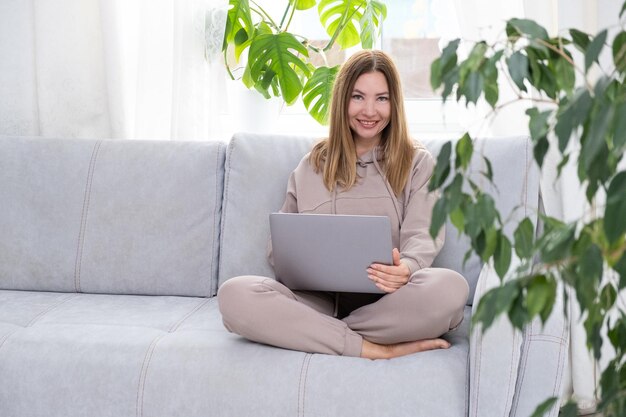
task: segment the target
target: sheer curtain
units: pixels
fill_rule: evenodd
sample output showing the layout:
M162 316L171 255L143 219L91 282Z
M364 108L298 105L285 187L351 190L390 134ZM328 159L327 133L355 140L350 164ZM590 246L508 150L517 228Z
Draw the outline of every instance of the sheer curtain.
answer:
M71 0L41 1L1 0L0 5L0 53L3 59L0 63L0 134L93 138L199 140L222 139L219 112L225 98L224 71L219 59L228 0Z

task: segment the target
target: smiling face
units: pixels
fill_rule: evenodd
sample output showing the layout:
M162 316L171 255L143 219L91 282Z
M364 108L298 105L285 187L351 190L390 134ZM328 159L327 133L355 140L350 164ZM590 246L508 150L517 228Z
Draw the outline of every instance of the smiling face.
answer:
M379 144L381 140L383 130L389 123L391 112L391 108L388 84L385 76L381 71L366 72L359 76L350 95L348 109L348 113L349 125L352 131L356 147L364 152Z

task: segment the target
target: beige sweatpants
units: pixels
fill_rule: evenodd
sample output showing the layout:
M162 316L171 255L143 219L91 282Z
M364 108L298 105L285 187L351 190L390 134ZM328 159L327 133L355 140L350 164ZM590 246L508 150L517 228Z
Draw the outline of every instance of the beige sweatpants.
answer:
M279 347L306 352L332 354L358 357L361 353L363 339L380 344L390 344L439 337L461 323L468 294L468 285L465 279L455 271L439 268L426 268L413 273L408 283L396 291L382 296L344 293L339 295L339 318L335 317L335 293L306 291L292 291L282 284L270 278L255 276L242 276L229 279L219 289L218 300L225 327L231 332L238 334L250 340Z

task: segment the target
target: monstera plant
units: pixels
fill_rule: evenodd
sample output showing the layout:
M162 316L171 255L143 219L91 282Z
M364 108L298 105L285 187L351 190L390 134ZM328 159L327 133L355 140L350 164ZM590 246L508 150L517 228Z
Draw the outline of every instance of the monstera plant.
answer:
M223 45L224 60L230 77L235 80L228 56L229 49L233 47L235 62L239 62L245 50L248 58L241 78L246 87L253 88L265 97L281 96L288 105L294 104L300 96L310 115L321 124L326 124L333 82L339 66L313 65L311 59L315 55L321 55L323 62L327 62L325 54L336 44L343 49L359 45L366 49L372 48L374 41L379 34L382 22L386 16L386 7L382 2L371 0L287 0L280 20L275 20L262 6L260 1L248 0L230 0ZM324 46L317 47L305 36L288 32L295 12L317 7L320 23L331 38Z
M472 249L484 262L492 262L502 284L490 290L482 298L472 319L486 330L499 314L506 314L515 327L520 328L538 316L544 323L552 312L558 291L574 294L582 312L588 347L596 359L600 359L604 343L610 343L614 356L608 359L600 380L598 407L603 416L626 416L626 313L623 302L626 291L626 174L623 158L626 147L626 60L625 1L619 14L620 22L611 40L608 29L593 35L572 28L565 34L551 37L542 26L529 19L510 19L506 25L505 37L492 44L481 40L470 45L468 57L461 60L458 53L460 40L450 42L431 66L431 85L440 91L444 100L452 95L468 104L483 98L496 112L512 103L522 101L530 104L527 114L536 164L545 171L545 155L552 146L558 156L557 173L562 175L564 167L573 165L589 205L596 214L567 222L542 214L543 227L536 236L537 225L527 216L517 225L511 237L504 232L507 214L498 212L490 196L469 179L469 162L474 152L474 140L467 132L454 145L449 141L440 152L429 188L443 191L433 211L431 234L435 236L447 218L472 241ZM499 78L508 81L518 97L502 104L499 99ZM538 416L553 407L557 398L546 399L533 415ZM561 411L562 416L577 416L576 404L568 403ZM485 178L492 180L491 163L485 158ZM520 259L521 266L513 268L512 257ZM607 60L600 59L603 51Z

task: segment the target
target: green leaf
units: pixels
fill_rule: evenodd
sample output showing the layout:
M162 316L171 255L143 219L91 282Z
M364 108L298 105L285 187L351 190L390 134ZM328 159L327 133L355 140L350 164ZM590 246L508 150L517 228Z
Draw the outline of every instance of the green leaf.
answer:
M511 323L516 329L522 330L525 324L530 321L531 318L524 304L524 298L523 293L520 292L515 299L508 312L508 316Z
M481 66L485 58L485 54L488 48L486 42L482 41L476 43L470 52L468 58L464 61L464 65L466 66L468 71L474 72L478 70Z
M263 34L255 37L250 47L248 62L251 76L255 83L255 88L267 91L274 76L277 77L282 96L286 103L290 104L294 102L302 90L302 83L294 67L298 67L306 76L310 75L310 70L304 61L292 51L308 57L308 50L291 34L284 31L276 35L272 34Z
M476 312L472 317L472 324L482 323L482 327L483 334L492 325L497 316L504 312L508 311L520 292L517 281L511 281L499 287L494 288L486 292L481 298L477 307Z
M586 172L588 172L593 164L602 164L606 165L606 161L602 156L603 151L607 146L607 134L611 125L614 112L614 107L602 97L596 97L591 117L589 121L589 126L586 130L585 134L581 141L582 145L581 155L580 159Z
M581 258L585 261L578 264L577 272L579 278L574 284L577 294L576 294L581 306L588 306L593 303L597 292L597 287L600 281L603 271L603 258L601 250L596 244L591 244L585 251Z
M623 3L625 4L623 4L619 14L619 15L620 20L622 16L626 10L626 2Z
M612 268L619 274L620 278L619 282L618 287L621 290L625 288L626 288L626 250Z
M332 67L321 66L317 68L304 86L302 94L303 102L308 111L313 118L321 124L326 125L328 121L329 110L332 97L332 90L335 79L339 69L339 65Z
M576 403L574 401L570 400L571 401L568 401L566 405L562 407L561 408L559 412L559 417L577 417L579 416L578 407Z
M459 167L466 170L469 165L473 152L473 143L472 139L468 133L465 133L461 139L457 141L455 149L456 153L456 158L455 165L458 170Z
M598 34L593 40L585 53L585 71L586 73L593 63L598 61L597 60L603 47L607 37L607 30L605 29Z
M484 80L484 92L486 100L494 109L499 97L498 74L497 64L500 60L504 52L501 50L497 52L484 63L482 67L482 72Z
M547 412L553 408L556 403L558 399L559 398L553 397L551 397L543 402L538 406L530 417L543 417Z
M459 233L462 233L464 229L464 223L465 219L463 211L463 210L460 206L450 212L450 219L451 223L455 226Z
M540 112L536 107L526 109L526 114L530 117L529 122L529 128L531 136L534 143L540 139L545 137L549 131L549 126L548 121L552 113L552 110L548 110Z
M527 292L526 301L528 312L531 318L540 313L549 302L550 299L555 297L554 289L555 288L544 275L537 275L532 278L527 288Z
M459 207L463 199L464 195L462 191L463 180L463 176L461 173L457 173L454 178L452 182L446 187L445 191L445 195L447 203L447 208L448 212L455 210Z
M233 44L238 33L243 29L247 36L247 38L252 38L255 31L251 16L248 0L230 0L226 23L223 45L223 50L226 50L228 44ZM239 39L241 42L241 35L240 33Z
M477 102L483 89L484 82L482 74L479 72L470 72L467 78L464 83L460 83L460 87L458 91L458 98L461 96L465 96L467 103L465 104L473 103Z
M614 38L612 48L613 57L613 61L617 70L623 73L626 72L626 31L622 31Z
M447 141L442 147L438 155L436 164L434 172L429 183L429 191L432 191L436 189L440 188L447 178L449 174L450 170L450 160L452 145L451 141Z
M555 262L563 259L569 255L574 239L576 224L572 223L573 224L564 225L557 227L553 227L550 231L544 232L539 243L541 253L541 257L544 262Z
M477 212L479 217L480 224L484 230L490 229L493 226L494 222L498 216L498 213L495 206L495 202L490 195L481 193L477 198L476 205Z
M473 246L483 262L488 262L489 258L494 255L498 244L498 235L497 231L494 227L490 227L484 229L477 237L475 241L473 242Z
M361 45L366 49L370 49L373 47L375 40L380 34L380 29L382 26L382 22L386 17L386 7L383 3L375 1L366 2L362 17L359 22L361 30L360 32L361 40Z
M604 217L604 231L608 240L612 244L626 233L626 171L621 171L612 179L607 192L606 205Z
M549 149L549 142L545 136L541 138L534 144L533 151L534 158L540 167L542 167L543 162L546 155Z
M297 10L306 10L315 6L317 2L316 0L289 0L290 3L293 4L295 3L295 6Z
M574 44L583 54L586 52L587 48L591 42L591 36L583 32L576 29L570 29L569 32L572 38Z
M529 78L529 62L527 57L519 51L517 51L505 60L506 62L510 76L514 82L521 91L527 91L526 87L524 84L524 80Z
M623 352L626 347L623 342L626 338L626 320L623 318L617 322L613 328L608 331L608 335L612 345L616 350L618 354Z
M507 34L512 33L523 34L527 35L532 38L541 39L547 41L549 38L547 31L541 26L532 20L526 19L522 19L514 18L507 21Z
M386 7L382 2L371 0L321 0L318 6L318 12L321 22L331 39L335 39L342 49L346 49L354 46L360 43L363 39L367 42L377 35L374 34L379 32L382 22L386 16ZM360 36L357 27L357 23L361 29L362 34ZM365 15L369 16L363 21Z
M592 105L592 100L589 91L582 87L576 90L571 100L565 99L559 108L557 114L557 122L555 126L555 132L558 138L559 145L559 149L562 154L565 150L574 130L579 126L584 123L588 116Z
M434 90L438 89L441 85L445 77L449 75L450 72L456 70L457 56L456 52L461 39L455 39L447 44L444 48L440 57L435 60L431 65L431 79L430 77L431 86ZM445 99L447 95L441 95Z
M559 57L556 61L555 66L555 72L557 85L563 90L568 93L570 93L573 91L575 83L575 73L574 66L563 57Z
M615 303L617 297L617 293L614 286L610 282L604 286L600 292L600 304L604 311L607 312L612 308Z
M528 259L532 256L533 252L534 240L534 227L532 221L526 216L519 224L516 229L514 233L515 245L515 251L519 258L524 259Z
M432 217L429 232L432 238L434 238L438 235L439 231L444 224L446 219L447 210L446 209L446 202L444 197L440 197L435 204L432 211Z
M498 238L498 242L494 256L494 267L497 273L501 280L504 278L510 266L512 255L512 249L511 244L509 240L504 234L500 232Z
M491 161L485 156L483 156L483 161L485 162L486 168L486 172L481 172L492 184L493 182L493 170Z

